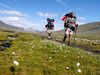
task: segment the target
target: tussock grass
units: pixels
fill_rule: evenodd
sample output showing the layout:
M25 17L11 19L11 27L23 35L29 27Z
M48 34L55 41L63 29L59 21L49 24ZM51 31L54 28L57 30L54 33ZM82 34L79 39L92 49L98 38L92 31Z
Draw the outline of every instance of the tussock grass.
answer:
M18 75L99 75L100 73L100 67L99 62L100 64L100 59L99 55L95 55L89 52L87 52L77 48L74 48L67 46L64 45L54 41L50 41L45 39L44 40L40 37L37 35L22 33L20 33L18 37L14 40L12 46L9 48L5 50L0 52L0 75L9 75L13 74ZM14 63L12 62L16 60L19 64L19 65L14 64ZM76 70L81 69L81 73L80 73ZM11 70L11 67L15 68L14 69L14 71ZM80 63L80 66L75 65L78 63ZM69 69L66 69L66 67L69 67ZM12 53L14 52L15 54Z

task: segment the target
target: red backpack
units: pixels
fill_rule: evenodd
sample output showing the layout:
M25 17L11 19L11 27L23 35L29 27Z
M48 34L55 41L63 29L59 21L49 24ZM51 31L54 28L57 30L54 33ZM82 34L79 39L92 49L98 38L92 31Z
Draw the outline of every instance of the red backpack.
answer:
M63 21L71 15L69 14L70 13L66 14L62 17L62 21Z

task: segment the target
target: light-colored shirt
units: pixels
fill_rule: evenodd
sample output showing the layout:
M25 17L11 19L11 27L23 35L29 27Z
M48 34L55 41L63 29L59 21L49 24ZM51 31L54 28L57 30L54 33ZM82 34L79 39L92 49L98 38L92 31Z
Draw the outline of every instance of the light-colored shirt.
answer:
M69 27L73 27L71 26L75 27L76 23L76 19L74 18L69 17L65 19L64 22L65 23L67 23Z

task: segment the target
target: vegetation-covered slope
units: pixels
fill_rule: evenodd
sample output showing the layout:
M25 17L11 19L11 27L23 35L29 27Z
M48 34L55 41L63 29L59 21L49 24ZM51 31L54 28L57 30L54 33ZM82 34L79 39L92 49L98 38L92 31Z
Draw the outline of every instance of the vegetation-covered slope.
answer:
M0 51L0 75L12 75L10 74L19 75L99 75L100 73L100 59L99 55L95 55L89 52L86 52L80 49L76 48L72 48L56 42L43 39L37 35L33 34L20 33L18 37L12 42L12 46L3 51ZM8 33L2 32L2 35L1 33L0 37L4 35L6 40L6 35L10 34ZM13 35L15 34L11 34L9 35Z

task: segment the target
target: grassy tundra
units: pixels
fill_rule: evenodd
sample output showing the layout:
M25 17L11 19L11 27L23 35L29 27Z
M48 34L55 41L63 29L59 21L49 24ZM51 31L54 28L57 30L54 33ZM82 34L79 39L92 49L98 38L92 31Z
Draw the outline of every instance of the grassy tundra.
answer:
M33 34L23 33L19 33L19 36L15 38L12 42L12 46L2 51L0 51L0 75L100 75L100 57L99 55L95 55L89 52L87 52L77 48L73 48L68 46L66 46L63 44L58 43L58 42L46 40L47 39L42 39L39 35ZM9 40L7 36L8 35L15 35L15 33L5 32L0 32L0 40L5 40L5 39Z

